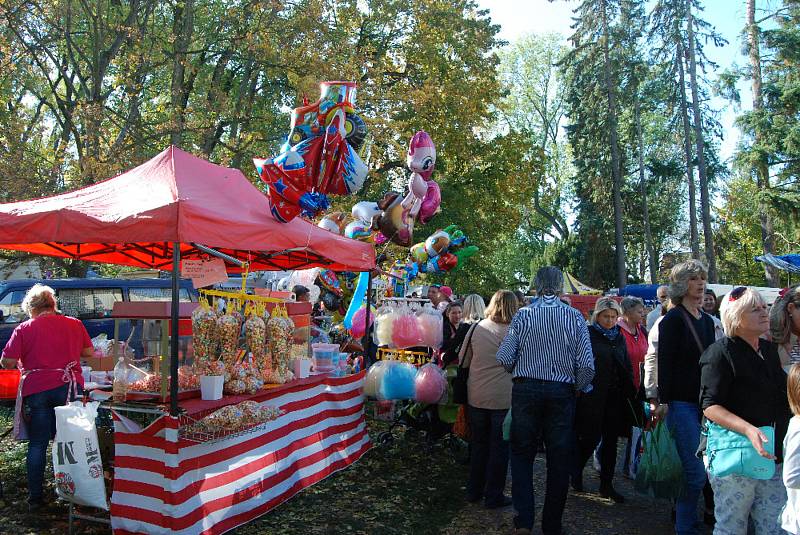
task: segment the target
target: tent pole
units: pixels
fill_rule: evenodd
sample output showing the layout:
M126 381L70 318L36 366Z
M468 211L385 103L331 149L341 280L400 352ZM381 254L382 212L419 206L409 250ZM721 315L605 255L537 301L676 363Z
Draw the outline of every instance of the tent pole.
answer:
M178 374L179 326L179 276L180 254L180 244L177 242L173 242L172 292L171 295L171 321L170 344L170 413L174 416L178 416Z
M368 282L366 296L365 322L364 324L366 336L366 344L364 349L365 357L365 364L364 369L366 369L366 363L370 362L370 354L372 342L372 337L369 331L369 327L371 308L370 310L371 302L372 280L372 269L368 273Z
M198 243L192 243L192 245L201 251L221 259L241 268L245 268L246 262L241 261L231 256L211 248Z

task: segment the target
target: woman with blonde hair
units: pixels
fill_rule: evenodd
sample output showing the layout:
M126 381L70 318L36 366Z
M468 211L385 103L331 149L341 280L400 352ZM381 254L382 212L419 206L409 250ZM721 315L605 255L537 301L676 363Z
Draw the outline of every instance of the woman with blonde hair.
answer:
M489 509L511 505L511 499L503 494L506 478L509 454L508 443L502 437L502 423L511 404L512 378L496 360L496 353L508 330L509 324L519 308L519 303L515 294L508 290L498 290L492 297L485 311L485 318L471 325L459 354L460 364L470 370L467 383L468 397L468 413L471 435L470 473L467 488L467 499L474 503L483 498L485 506Z
M778 346L779 355L784 366L800 362L800 305L800 285L782 290L779 297L773 305L770 311L770 332L772 339Z
M486 309L484 298L477 294L470 294L463 300L463 321L470 324L479 322L486 317L485 313Z
M721 313L725 336L707 349L700 360L701 371L700 400L703 413L709 422L707 430L708 444L701 444L715 500L715 535L746 533L751 521L757 535L782 533L780 525L781 510L786 501L786 491L782 481L783 442L790 414L787 396L787 378L781 366L776 344L761 338L769 330L769 317L766 304L758 291L738 286L722 299ZM723 439L727 448L737 438L751 446L742 451L741 469L726 470L715 460L721 453L716 445ZM773 474L748 472L747 451L773 461Z
M582 475L584 466L602 439L599 455L601 468L600 479L600 495L617 503L624 503L624 497L615 490L612 483L616 462L618 437L630 437L630 431L635 422L634 411L636 392L633 381L632 366L627 354L626 343L617 321L623 312L620 306L612 297L605 297L598 300L595 306L589 331L594 361L595 374L590 392L579 397L576 405L575 428L577 443L575 464L572 479L572 487L579 492L583 491Z
M28 501L30 510L35 511L44 506L43 481L48 443L55 435L55 407L63 405L68 401L73 387L84 387L79 358L93 356L94 349L82 321L58 314L55 293L52 288L36 283L26 294L21 307L30 318L15 328L2 353L1 365L5 368L19 367L22 371L16 408L26 424L29 442L27 455Z

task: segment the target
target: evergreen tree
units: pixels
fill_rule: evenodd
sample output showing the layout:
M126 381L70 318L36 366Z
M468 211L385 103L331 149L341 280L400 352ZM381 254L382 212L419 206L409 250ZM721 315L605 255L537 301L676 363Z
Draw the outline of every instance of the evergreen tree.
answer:
M601 242L608 235L607 228L613 225L613 240L616 260L613 279L618 287L623 288L627 281L623 227L622 198L623 179L618 127L618 89L620 77L619 68L625 62L620 60L619 42L612 26L618 18L620 4L615 0L603 0L598 4L589 0L583 0L574 10L575 17L574 32L570 38L573 48L563 63L566 69L568 114L571 123L567 129L574 153L579 214L577 219L578 229L587 244L584 263L590 285L607 281L607 268L600 265L600 258L592 258L595 251L609 246ZM609 200L613 210L610 223L605 210L600 207Z

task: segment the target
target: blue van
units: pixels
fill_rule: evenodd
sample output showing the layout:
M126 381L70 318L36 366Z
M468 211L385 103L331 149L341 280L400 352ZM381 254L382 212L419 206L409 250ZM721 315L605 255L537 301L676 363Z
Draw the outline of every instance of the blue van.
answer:
M26 293L34 284L39 283L52 287L57 295L59 308L63 314L81 319L91 338L103 333L112 339L114 334L114 322L111 316L114 303L118 301L170 301L172 280L168 278L128 279L111 279L101 278L75 279L49 279L45 280L27 279L0 281L0 351L5 346L15 328L19 323L28 319L21 307L22 301ZM198 295L190 280L180 280L179 300L183 302L197 302ZM120 339L126 339L130 333L131 322L123 319L120 324Z

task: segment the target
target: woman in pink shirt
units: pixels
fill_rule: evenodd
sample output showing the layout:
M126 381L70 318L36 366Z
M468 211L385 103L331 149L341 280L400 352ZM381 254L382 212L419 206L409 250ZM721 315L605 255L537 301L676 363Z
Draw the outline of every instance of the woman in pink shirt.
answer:
M22 303L23 309L31 318L17 326L3 351L0 363L4 368L19 367L22 372L17 400L17 405L27 426L29 442L27 457L27 469L29 500L29 508L33 513L44 505L42 489L47 447L55 435L55 415L54 408L66 404L71 391L69 387L84 387L79 358L93 356L93 347L87 331L80 320L57 314L55 293L52 288L37 283L27 293Z
M645 311L643 301L637 297L625 297L621 303L623 314L619 317L618 322L625 339L627 352L633 368L634 387L638 390L640 387L641 367L644 361L644 357L648 348L647 332L642 325L645 315Z
M648 349L648 336L643 324L646 318L645 308L642 300L637 297L625 297L621 303L623 313L617 321L625 340L627 352L633 368L634 385L638 393L642 387L644 357ZM629 477L635 477L635 471L638 461L635 457L639 449L638 444L641 434L641 428L632 428L630 437L627 442L623 466L623 473ZM642 420L637 410L636 415L637 422ZM638 404L637 409L642 405Z

